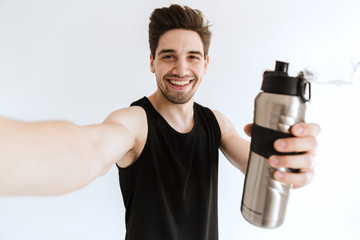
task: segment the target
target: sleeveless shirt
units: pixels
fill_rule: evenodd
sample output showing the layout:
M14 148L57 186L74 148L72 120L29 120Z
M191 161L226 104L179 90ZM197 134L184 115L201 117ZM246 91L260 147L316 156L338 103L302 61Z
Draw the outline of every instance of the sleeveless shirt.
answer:
M194 125L191 131L185 134L176 132L156 110L148 99L145 97L131 104L131 106L140 106L146 111L148 130L147 139L143 151L137 160L127 168L118 167L120 186L126 211L125 215L126 229L126 240L218 240L218 156L221 131L215 116L211 110L194 102Z

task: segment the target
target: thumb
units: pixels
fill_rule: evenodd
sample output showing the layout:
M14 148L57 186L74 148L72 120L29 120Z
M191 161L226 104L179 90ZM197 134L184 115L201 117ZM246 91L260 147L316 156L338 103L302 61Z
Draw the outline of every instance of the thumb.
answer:
M244 131L250 138L252 133L252 128L253 124L247 124L244 128Z

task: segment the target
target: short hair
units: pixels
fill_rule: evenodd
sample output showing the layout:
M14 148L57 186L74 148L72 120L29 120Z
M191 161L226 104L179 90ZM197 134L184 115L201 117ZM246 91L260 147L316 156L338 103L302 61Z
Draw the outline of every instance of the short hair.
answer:
M191 30L199 34L200 37L203 44L204 56L207 57L210 44L212 34L209 28L210 28L209 22L206 20L203 14L200 10L194 9L187 6L182 6L175 4L168 7L158 8L153 11L150 17L149 30L149 40L150 50L153 57L155 60L155 55L159 40L162 35L168 31L174 29L180 29Z

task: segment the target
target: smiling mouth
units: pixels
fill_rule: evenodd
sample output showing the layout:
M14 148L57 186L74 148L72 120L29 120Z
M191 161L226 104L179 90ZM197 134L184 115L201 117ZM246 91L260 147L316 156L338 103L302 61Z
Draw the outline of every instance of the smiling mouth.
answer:
M184 80L180 81L178 80L174 80L168 79L169 82L173 85L179 86L183 86L187 85L192 81L190 80Z

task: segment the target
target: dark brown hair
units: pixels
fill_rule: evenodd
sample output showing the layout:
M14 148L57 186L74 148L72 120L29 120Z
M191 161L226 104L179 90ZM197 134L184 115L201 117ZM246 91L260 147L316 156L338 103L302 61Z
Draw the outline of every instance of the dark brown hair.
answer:
M175 4L168 7L158 8L153 11L150 17L149 30L149 40L150 50L153 57L155 60L155 53L158 46L158 43L161 36L168 31L174 29L181 29L190 30L194 31L198 33L202 41L204 50L204 57L207 56L210 43L211 35L210 27L209 22L205 20L204 16L200 10L194 9L187 6L182 6Z

